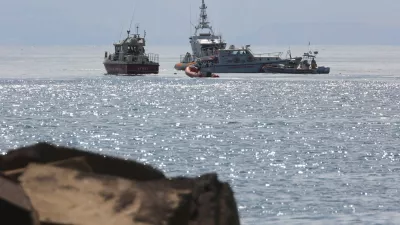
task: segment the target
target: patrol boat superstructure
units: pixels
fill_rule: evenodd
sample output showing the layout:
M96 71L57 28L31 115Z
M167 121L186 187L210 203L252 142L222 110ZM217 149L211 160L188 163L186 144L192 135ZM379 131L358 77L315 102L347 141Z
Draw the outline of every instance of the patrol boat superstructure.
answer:
M223 40L221 35L216 35L213 29L208 20L208 16L206 11L207 7L205 4L204 0L202 0L202 4L200 8L200 15L198 23L195 27L195 31L193 36L189 37L192 53L187 52L185 55L181 55L180 62L175 65L175 69L180 70L184 70L189 65L194 64L194 61L198 58L206 56L210 56L216 54L218 50L226 48L227 43Z

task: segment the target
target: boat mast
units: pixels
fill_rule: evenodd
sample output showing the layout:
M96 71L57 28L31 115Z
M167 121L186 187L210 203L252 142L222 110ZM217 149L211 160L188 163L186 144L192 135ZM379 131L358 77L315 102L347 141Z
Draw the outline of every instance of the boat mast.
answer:
M138 23L134 26L136 26L136 34L133 36L139 38L140 37L139 30L139 23Z
M198 29L208 29L210 30L212 35L214 35L214 33L211 26L209 25L209 21L207 19L207 11L206 13L207 6L205 4L204 0L202 0L202 4L200 8L201 12L200 13L199 23L195 28L195 37L197 34Z
M135 13L136 5L137 2L135 2L135 3L131 19L130 23L129 28L127 31L128 37L128 39L131 31L132 21L133 23ZM122 33L122 29L121 32L120 37Z
M136 6L137 0L134 4L133 12L132 15L130 23L129 30L131 30L132 23L134 19L135 12L136 8Z

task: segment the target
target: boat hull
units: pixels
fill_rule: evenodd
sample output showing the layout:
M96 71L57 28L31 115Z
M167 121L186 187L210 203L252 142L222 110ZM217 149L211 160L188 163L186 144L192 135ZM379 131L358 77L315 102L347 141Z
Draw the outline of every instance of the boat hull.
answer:
M202 72L221 73L262 73L264 72L263 67L267 64L264 62L262 63L254 63L234 64L230 64L220 65L216 64L212 66L208 67L202 67L201 70ZM285 60L281 60L283 61L278 61L268 64L279 64L286 63L289 61Z
M186 66L185 73L186 75L192 78L218 78L219 76L219 75L212 73L205 73L200 71L196 68L189 66L187 68Z
M316 69L304 69L288 68L270 67L264 67L263 69L265 73L272 73L291 74L329 74L330 72L330 68L328 67L319 67Z
M138 64L118 63L111 63L105 62L104 65L107 72L107 74L114 75L134 75L153 74L158 74L159 72L159 64Z
M186 69L187 67L195 64L195 62L189 62L187 63L179 63L175 64L174 68L177 70L182 70L182 71Z

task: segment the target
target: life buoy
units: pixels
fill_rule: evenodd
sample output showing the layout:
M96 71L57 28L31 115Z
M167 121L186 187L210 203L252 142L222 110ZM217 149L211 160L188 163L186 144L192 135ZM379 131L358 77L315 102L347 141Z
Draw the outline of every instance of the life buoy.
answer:
M248 57L248 62L249 62L253 61L253 57L251 56Z

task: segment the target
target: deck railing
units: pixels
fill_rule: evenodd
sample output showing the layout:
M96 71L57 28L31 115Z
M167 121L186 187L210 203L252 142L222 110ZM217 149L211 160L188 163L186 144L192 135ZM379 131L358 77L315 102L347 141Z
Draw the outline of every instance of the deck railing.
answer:
M148 56L149 61L150 61L154 62L159 63L159 55L157 54L151 53L146 54L147 58Z
M189 57L185 55L180 55L180 62L190 62L195 61L196 57L192 55Z
M271 53L266 53L252 54L256 57L266 57L264 56L271 57L282 57L280 56L284 53L282 52L273 52Z
M199 52L197 57L193 55L187 56L186 54L184 55L180 55L180 62L191 62L196 61L197 58L200 58L210 56L214 56L218 54L219 50L215 50L217 51L210 51L212 52L204 51L200 53Z

